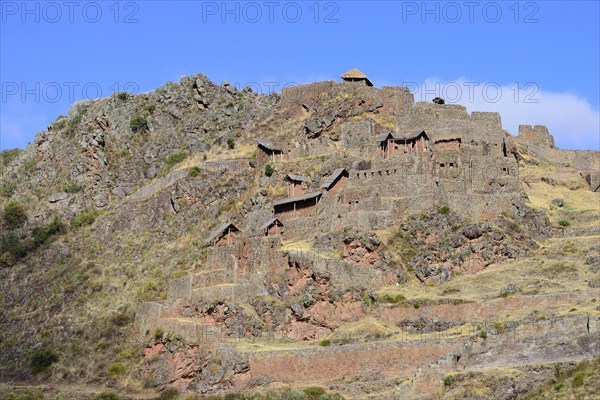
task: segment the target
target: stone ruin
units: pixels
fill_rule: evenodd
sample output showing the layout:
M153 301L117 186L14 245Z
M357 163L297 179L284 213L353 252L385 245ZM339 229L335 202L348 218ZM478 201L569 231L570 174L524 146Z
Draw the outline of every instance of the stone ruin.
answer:
M202 301L224 301L251 297L266 293L265 282L277 271L287 270L300 250L284 251L281 242L309 238L350 227L368 231L390 227L403 216L445 206L476 219L494 218L520 196L520 181L518 164L514 156L507 151L507 139L497 113L467 112L463 106L437 103L415 103L405 88L372 89L363 78L338 84L325 82L285 89L281 102L286 103L293 97L299 107L311 109L315 107L310 100L314 93L340 85L341 90L359 95L372 105L371 110L383 109L392 110L396 118L395 128L384 129L376 123L332 116L322 125L341 131L338 145L323 133L288 142L261 138L256 139L256 172L262 174L267 163L278 169L291 170L276 185L287 185L287 196L276 199L266 207L248 214L244 219L222 223L206 240L207 254L203 271L172 281L169 286L167 303L160 305L147 305L140 317L140 334L149 334L156 326L168 326L189 336L197 332L179 319L169 319L171 315L183 315L190 306ZM338 165L335 169L318 180L292 172L295 163L325 155ZM372 282L384 280L380 272L370 271ZM311 253L312 262L323 263L322 255ZM335 259L325 259L331 269Z
M529 125L519 125L519 130L518 134L519 138L528 143L545 148L554 148L554 138L549 132L547 127L543 125L537 125L533 126Z
M321 283L349 273L342 261L314 251L284 248L283 242L313 238L322 234L351 227L365 231L390 228L405 216L445 206L475 220L493 219L521 198L521 179L517 159L509 149L513 138L503 130L499 114L491 112L468 112L464 106L444 103L442 99L429 103L416 103L406 88L373 88L371 82L358 70L345 74L343 83L323 82L284 89L280 102L295 110L289 117L307 115L308 109L320 115L305 123L305 137L282 139L263 131L256 141L256 174L261 176L267 163L286 175L270 177L268 185L287 186L286 195L236 221L223 223L206 239L207 253L203 271L170 282L166 301L145 303L135 322L140 336L146 337L159 327L173 332L189 343L202 343L212 350L218 341L231 326L217 323L213 315L203 314L198 321L199 304L211 303L216 313L224 313L225 302L248 301L256 296L277 295L279 290L294 293L294 287L312 279ZM518 140L541 149L554 150L554 141L545 126L520 125ZM285 354L279 365L273 358L261 364L257 359L250 359L251 373L286 380L286 364L296 362L295 356ZM351 103L346 110L319 109L318 94L339 90L349 98L360 97L363 103ZM323 172L319 179L303 175L293 167L316 157L328 158L335 167ZM300 321L286 332L280 331L272 334L302 339L323 337L333 330L322 327L313 332L308 325L302 328ZM296 276L298 282L279 288L268 287L269 278L283 272ZM365 268L360 278L367 287L386 279L380 270ZM382 109L395 118L388 126L370 117L359 119L353 118L364 113L376 115ZM600 173L585 171L581 176L598 192ZM380 356L371 354L378 345L370 345L363 357L378 363L390 352L386 348ZM245 369L234 373L233 386L245 387L248 373ZM460 350L444 347L430 359L431 363L448 353L453 361ZM255 336L257 328L239 320L241 335ZM320 267L328 275L327 280L317 274ZM315 352L319 364L323 360L323 352ZM331 365L338 364L340 355L336 353ZM344 376L348 368L344 366L337 375ZM303 328L308 329L306 336L297 334ZM421 356L424 349L419 347L414 354Z

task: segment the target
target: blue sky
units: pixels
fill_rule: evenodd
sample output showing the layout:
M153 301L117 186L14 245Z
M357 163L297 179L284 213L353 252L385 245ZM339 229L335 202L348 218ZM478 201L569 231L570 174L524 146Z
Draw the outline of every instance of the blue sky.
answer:
M23 147L60 114L65 114L73 101L109 95L115 91L146 92L186 75L202 72L218 84L227 79L238 86L250 84L263 92L286 85L338 78L342 72L357 66L377 85L407 85L414 91L416 100L428 101L437 94L472 111L501 111L504 128L516 135L518 124L547 124L560 148L600 149L599 79L600 71L600 10L598 1L452 2L392 1L244 1L240 2L112 1L0 1L0 149Z

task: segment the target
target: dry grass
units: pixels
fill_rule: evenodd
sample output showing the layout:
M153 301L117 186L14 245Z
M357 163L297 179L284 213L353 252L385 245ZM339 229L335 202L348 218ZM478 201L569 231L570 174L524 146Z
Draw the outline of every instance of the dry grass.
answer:
M511 296L543 294L563 292L581 292L594 291L587 286L587 281L598 278L584 262L592 247L597 246L600 241L599 235L589 237L555 238L547 240L539 251L530 257L511 263L495 267L473 275L458 275L453 277L447 282L441 285L425 285L415 280L400 286L389 286L381 288L377 294L382 296L386 294L393 296L403 294L409 300L437 300L449 298L478 302L499 297L503 289L509 285L516 285L521 290ZM568 313L571 308L576 307L579 314L593 310L596 305L589 300L586 304L566 304L555 311ZM525 314L532 310L523 310Z
M396 334L400 332L400 329L390 324L378 320L371 316L369 316L360 320L346 323L337 328L334 333L327 337L327 339L334 340L340 340L347 337L358 338L364 338L375 335L380 336L391 334Z
M202 168L202 162L215 162L239 159L251 158L256 149L255 144L250 142L243 142L239 143L237 141L234 149L229 149L225 147L221 147L213 146L208 152L202 153L195 153L188 156L185 160L178 164L172 169L173 171L177 170L188 169L195 166Z
M282 248L281 246L282 251L304 251L308 252L313 250L313 246L311 241L304 239L306 240L287 240L282 242Z
M555 181L555 185L533 179L528 185L524 185L524 189L533 207L546 211L552 223L557 226L559 221L569 221L570 227L577 228L596 226L600 223L600 193L595 193L590 191L587 184L578 172L569 169L540 165L540 166L524 168L521 172L522 176L530 176L534 178L546 177ZM562 198L566 204L562 207L553 206L550 202L556 198Z

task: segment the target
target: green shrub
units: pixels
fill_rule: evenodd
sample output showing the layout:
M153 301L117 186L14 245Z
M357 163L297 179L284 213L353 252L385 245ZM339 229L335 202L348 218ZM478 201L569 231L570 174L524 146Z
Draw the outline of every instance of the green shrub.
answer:
M29 390L25 390L17 393L13 392L5 393L4 398L0 393L0 399L5 400L43 400L44 396L43 392L39 391L31 392Z
M326 394L326 390L324 388L315 386L310 386L312 387L305 388L303 391L306 396L306 400L319 400L321 396L322 396Z
M2 221L5 228L10 230L19 228L27 222L28 218L25 210L22 205L14 201L10 201L5 205L2 215Z
M584 371L579 371L574 374L573 377L572 383L574 387L579 387L583 385L583 382L586 376L586 372Z
M25 240L20 240L19 236L13 232L9 232L0 236L0 248L2 252L0 256L0 260L3 265L11 266L17 260L26 256L27 252L33 247L33 242Z
M176 152L171 154L167 157L166 163L167 169L169 169L175 165L185 160L188 156L188 152L185 150L180 150Z
M413 306L415 309L419 309L421 305L419 304L421 303L416 302L418 303L414 303Z
M406 300L406 298L405 296L401 294L397 294L396 296L392 296L388 294L385 294L382 298L381 300L384 302L389 303L394 303L392 304L399 303Z
M111 315L110 320L112 324L119 327L123 327L129 325L134 321L135 315L128 305L124 306L121 306L115 313ZM91 268L96 268L94 264Z
M444 385L447 386L451 386L453 382L453 376L451 375L447 375L444 379Z
M265 165L264 174L265 176L270 177L272 176L274 171L273 167L269 164L267 164Z
M83 116L82 113L79 113L67 121L66 126L66 133L71 136L76 133L77 128L81 121Z
M495 330L499 333L503 333L506 331L507 327L506 322L502 321L503 322L494 322L493 325Z
M26 174L30 174L36 169L37 165L37 160L34 158L30 158L25 161L22 168L24 173Z
M226 142L229 149L234 149L236 143L234 138L228 138Z
M134 347L132 347L120 351L118 355L121 360L123 360L134 359L138 354L138 349Z
M122 101L126 101L129 97L129 93L125 92L118 92L116 95L117 98Z
M201 171L199 167L197 166L193 166L195 167L190 168L188 172L188 175L191 177L195 177L199 175Z
M342 398L341 395L337 394L324 394L320 396L318 400L343 400L343 396Z
M206 400L211 398L209 397L203 397L201 398L199 394L195 393L188 393L190 394L186 394L182 399L183 400ZM218 399L216 400L221 400L219 399Z
M152 113L153 115L156 109L156 105L154 104L149 104L144 107L145 112L146 112L151 115Z
M562 227L568 227L572 224L568 221L566 220L562 220L557 223Z
M8 232L0 236L0 249L2 249L0 256L0 262L4 265L13 265L15 261L24 257L31 251L45 243L52 236L63 231L63 225L59 217L54 217L53 221L47 225L37 226L31 230L31 238L25 236L19 235L14 232Z
M148 129L147 121L146 117L143 116L139 114L134 114L130 119L130 128L133 133L143 133L147 131Z
M560 363L556 363L554 366L555 371L554 375L557 379L561 377L561 367Z
M294 389L288 389L282 394L281 399L282 400L306 400L306 396L304 395L305 394Z
M9 198L13 195L16 189L16 182L12 181L5 181L7 182L3 182L0 186L0 196L6 197Z
M51 128L54 129L62 129L66 126L67 120L65 116L61 115L59 115L55 121L51 124Z
M85 211L75 216L71 219L71 226L79 228L80 227L93 224L97 215L97 212L94 208L93 210Z
M92 400L121 400L119 395L116 394L111 392L103 392L99 394L98 394L91 399Z
M29 363L30 369L32 373L37 373L42 372L46 370L54 363L58 361L58 355L52 350L46 347L40 347L32 352Z
M323 347L327 347L331 345L331 340L327 339L322 340L319 344L319 345Z
M485 340L486 338L487 340L488 335L486 331L485 330L481 330L479 333L479 337Z
M1 167L5 167L8 165L20 154L21 150L17 148L15 148L11 149L3 150L0 154L0 165Z
M111 365L108 370L109 374L114 377L121 375L123 375L126 371L126 367L124 364L118 363L114 363L116 364Z
M447 205L442 206L439 210L439 213L445 215L449 214L450 209L449 208Z
M44 243L52 236L62 231L63 227L60 217L56 216L51 223L47 225L34 227L31 232L32 234L34 245L38 246Z
M179 393L177 389L172 387L169 387L162 391L160 395L157 398L157 400L175 400L179 398Z
M164 331L163 329L159 327L158 329L157 327L154 333L154 336L155 340L162 340L164 335Z
M82 185L78 182L74 181L69 183L64 186L63 190L68 193L76 193L81 191L82 189Z
M554 388L556 391L560 391L563 387L564 385L561 383L557 384L556 385L555 383Z

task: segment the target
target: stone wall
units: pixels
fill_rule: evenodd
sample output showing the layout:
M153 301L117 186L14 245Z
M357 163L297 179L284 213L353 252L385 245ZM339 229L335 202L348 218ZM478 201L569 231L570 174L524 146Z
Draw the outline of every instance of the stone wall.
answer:
M163 307L160 303L154 302L143 302L138 313L136 315L134 326L134 332L138 331L138 335L143 336L150 333L162 314Z
M416 130L425 130L431 140L456 136L461 137L463 143L472 141L477 142L485 141L490 142L502 142L505 134L502 128L500 114L493 112L473 112L470 116L465 106L453 104L445 104L423 103L419 102L410 107L403 108L399 111L397 129L399 135L412 132Z
M451 321L460 324L475 320L495 322L498 318L502 319L506 315L513 315L519 311L533 309L546 310L553 306L559 306L565 304L572 304L595 297L598 293L590 292L583 292L579 293L552 293L544 295L520 296L493 299L479 303L447 304L430 305L416 310L412 307L404 306L382 306L375 312L379 319L395 325L400 320L420 320Z
M529 125L519 125L518 132L518 137L525 142L528 143L545 148L554 148L554 140L553 136L549 134L548 128L544 125L537 125L533 126Z
M501 333L491 335L485 340L471 338L479 332L473 329L472 336L458 337L430 336L387 343L370 343L327 348L315 348L292 350L278 350L247 353L252 378L287 383L324 383L338 382L347 389L347 382L359 381L373 384L394 378L396 382L412 377L409 388L398 388L409 394L430 395L443 384L443 378L446 373L480 365L493 366L501 359L509 366L516 358L523 357L532 362L544 362L546 357L549 362L566 359L575 355L579 357L593 357L599 350L597 342L600 324L597 319L590 320L587 316L556 317L550 320L523 322ZM565 343L567 338L577 341L581 345ZM548 343L556 344L555 350L545 348ZM561 354L567 347L570 354Z
M496 146L489 146L495 151L496 155L482 156L482 146L464 145L460 152L448 152L434 153L433 158L404 155L400 157L378 158L372 160L370 169L350 169L347 188L338 191L326 192L317 206L306 213L279 213L286 227L286 237L312 237L319 233L351 226L359 226L365 229L378 229L388 227L394 216L400 218L405 213L418 213L434 207L447 205L471 218L494 218L502 211L509 209L514 199L520 192L520 179L518 165L514 158L500 156L501 152Z
M391 377L405 378L415 373L419 366L430 364L447 353L459 349L462 345L455 343L432 343L425 345L416 343L412 344L387 343L383 344L350 345L335 348L287 351L277 351L254 353L248 354L250 370L252 377L281 382L310 383L346 379L351 380L356 379L367 380L371 377L376 376L381 379L386 376Z
M590 190L591 190L595 192L600 192L600 171L592 171L590 174Z

